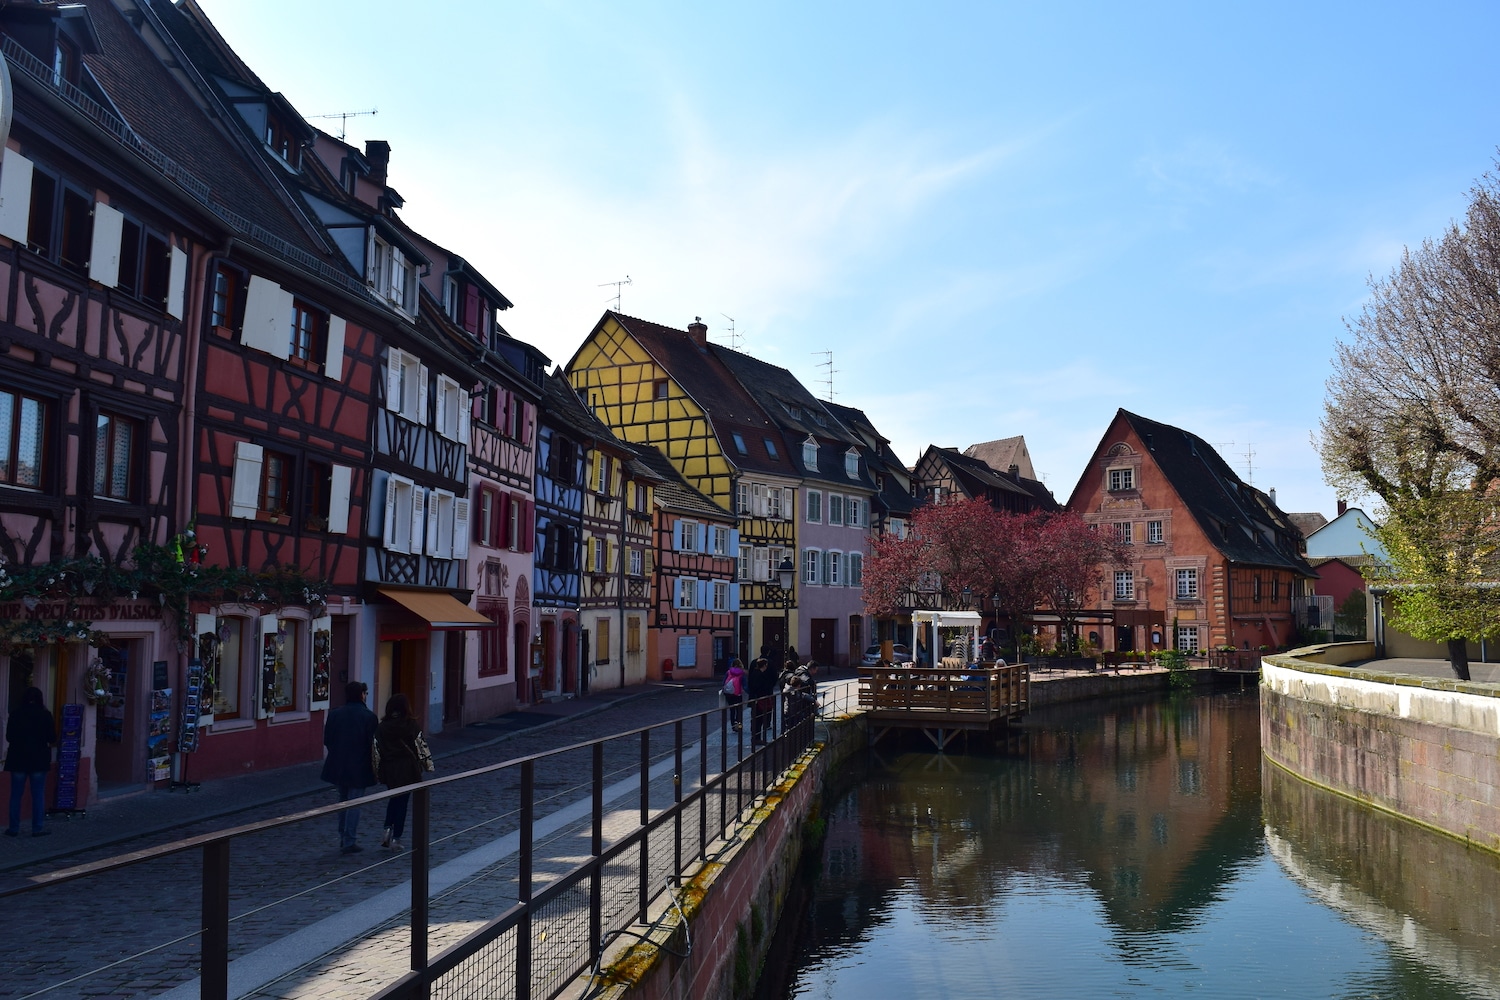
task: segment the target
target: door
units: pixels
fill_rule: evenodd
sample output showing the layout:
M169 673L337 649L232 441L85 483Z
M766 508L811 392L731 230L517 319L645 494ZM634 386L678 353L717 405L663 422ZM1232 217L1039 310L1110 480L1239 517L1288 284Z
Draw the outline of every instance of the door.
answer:
M443 722L444 730L456 729L462 725L462 706L464 686L466 646L465 635L462 631L455 630L447 633L445 638L444 665Z
M821 666L833 666L835 661L837 620L829 618L812 618L811 623L811 645L810 656Z
M748 665L753 660L751 642L752 638L753 616L739 616L738 655L743 664Z
M139 643L127 642L118 647L106 647L99 650L97 656L111 672L109 687L111 698L98 708L95 767L101 794L113 788L143 783L145 776L144 741L139 733L136 718L144 679L136 655Z
M1131 651L1134 649L1133 632L1133 626L1123 625L1116 627L1115 650L1121 652Z
M787 644L787 621L785 617L769 617L763 618L763 644L771 654L773 664L781 661L782 654Z
M863 617L858 615L852 615L849 620L849 640L847 648L847 665L858 665L861 654L864 648Z

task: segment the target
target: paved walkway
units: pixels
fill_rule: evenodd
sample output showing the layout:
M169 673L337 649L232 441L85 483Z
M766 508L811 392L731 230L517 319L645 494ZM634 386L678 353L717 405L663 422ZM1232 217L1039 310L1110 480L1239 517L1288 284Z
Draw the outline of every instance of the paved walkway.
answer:
M1456 679L1449 662L1445 659L1389 658L1373 660L1360 661L1346 665L1354 668L1451 680ZM1500 663L1469 661L1470 678L1473 682L1500 683Z

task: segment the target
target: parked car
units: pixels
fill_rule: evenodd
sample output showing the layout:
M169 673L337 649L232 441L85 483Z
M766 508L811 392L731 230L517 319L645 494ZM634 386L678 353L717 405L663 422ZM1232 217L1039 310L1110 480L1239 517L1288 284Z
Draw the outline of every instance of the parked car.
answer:
M909 663L914 660L908 647L903 644L895 643L892 648L892 661L896 663ZM881 647L878 643L867 648L862 656L861 664L867 666L873 666L878 664L881 658Z

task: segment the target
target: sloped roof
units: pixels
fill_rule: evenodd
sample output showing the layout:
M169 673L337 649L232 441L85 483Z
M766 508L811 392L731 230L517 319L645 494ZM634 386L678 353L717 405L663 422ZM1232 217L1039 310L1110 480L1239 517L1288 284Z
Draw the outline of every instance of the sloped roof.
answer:
M658 480L653 489L653 495L656 503L665 509L680 513L690 514L730 523L736 521L735 517L688 483L663 453L649 445L636 445L635 449L639 462L656 474Z
M909 490L911 474L889 445L889 440L878 431L863 410L830 401L822 404L847 427L864 439L866 459L876 479L875 505L887 515L906 518L918 503Z
M779 430L764 410L710 349L695 342L688 332L607 310L596 330L611 318L635 338L668 374L706 412L726 459L740 469L794 477L801 475L787 454ZM777 446L778 454L773 458L763 442L769 436ZM738 450L732 437L737 432L747 447L743 453Z
M1288 516L1273 503L1268 495L1243 482L1208 443L1193 433L1120 409L1117 416L1127 421L1212 544L1231 561L1262 566L1283 567L1311 575L1312 569L1297 551L1297 529Z
M1007 472L1012 464L1017 465L1022 476L1034 480L1036 474L1026 446L1024 436L1019 435L971 445L964 450L963 455L980 460L994 470Z
M1288 520L1300 530L1304 538L1328 523L1328 519L1319 512L1287 513Z
M611 430L594 416L580 399L561 369L557 367L544 381L540 420L561 427L569 431L581 441L591 441L612 446L626 452L631 451L631 446L618 440Z
M956 449L931 446L928 454L945 463L954 477L970 496L980 495L990 490L1023 496L1034 502L1039 510L1058 510L1059 506L1055 498L1045 485L1035 480L1025 479L1013 480L1007 472L1003 473L998 471L979 459L963 454Z

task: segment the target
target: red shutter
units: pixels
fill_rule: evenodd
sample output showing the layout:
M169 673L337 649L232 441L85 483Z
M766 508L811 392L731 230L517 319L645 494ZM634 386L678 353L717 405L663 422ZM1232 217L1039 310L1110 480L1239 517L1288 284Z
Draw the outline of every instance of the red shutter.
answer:
M472 496L473 503L470 508L470 517L473 543L483 543L483 520L484 498L490 491L485 487L480 487Z
M494 515L496 519L493 533L496 548L507 548L511 542L508 536L509 518L509 510L512 496L508 493L499 493L494 508Z
M511 392L497 388L499 399L496 424L502 435L509 436L510 432L510 408L513 404L513 398Z
M534 501L522 499L522 516L521 520L525 526L521 528L523 536L519 550L531 553L534 549L535 536L534 517Z
M475 285L467 285L465 291L464 326L469 332L477 335L482 333L480 326L480 302L479 291Z

